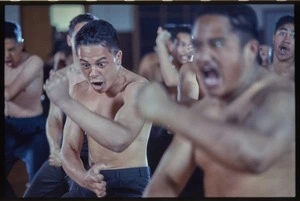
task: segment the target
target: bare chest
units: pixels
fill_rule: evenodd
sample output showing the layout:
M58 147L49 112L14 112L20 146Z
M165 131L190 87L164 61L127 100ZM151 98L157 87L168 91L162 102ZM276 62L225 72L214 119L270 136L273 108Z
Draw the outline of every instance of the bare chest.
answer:
M101 115L110 119L114 119L118 111L122 106L124 104L122 96L120 95L114 97L110 97L105 94L99 94L97 92L93 93L86 93L86 94L80 101L81 103L91 111Z

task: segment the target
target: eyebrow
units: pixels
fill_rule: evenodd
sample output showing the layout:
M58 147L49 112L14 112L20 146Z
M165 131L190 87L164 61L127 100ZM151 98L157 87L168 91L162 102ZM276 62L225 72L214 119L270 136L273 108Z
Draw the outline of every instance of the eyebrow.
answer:
M100 59L96 60L95 64L97 62L99 62L103 60L108 59L105 57L101 57ZM89 62L81 58L80 61L86 62L89 63Z

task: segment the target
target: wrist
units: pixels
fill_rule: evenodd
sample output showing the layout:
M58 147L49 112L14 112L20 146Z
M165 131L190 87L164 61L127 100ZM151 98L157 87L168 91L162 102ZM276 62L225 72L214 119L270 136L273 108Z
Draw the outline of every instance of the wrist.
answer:
M71 104L73 100L68 93L64 98L59 98L61 99L57 100L56 105L64 111L66 110L64 109L67 109L70 104Z

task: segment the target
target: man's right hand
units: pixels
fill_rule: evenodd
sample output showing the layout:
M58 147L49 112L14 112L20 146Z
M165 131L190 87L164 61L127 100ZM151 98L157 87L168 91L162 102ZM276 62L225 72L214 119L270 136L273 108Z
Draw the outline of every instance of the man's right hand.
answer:
M59 104L67 103L71 98L69 94L69 82L67 76L59 72L54 72L46 82L44 85L44 89L46 92L49 99L55 104L59 106L61 105Z
M82 186L94 192L97 196L98 197L104 197L106 194L106 183L103 176L99 171L105 168L102 166L97 165L93 165L86 173L83 179Z
M165 30L160 27L159 27L157 31L156 45L166 45L167 41L171 38L171 34L166 30Z

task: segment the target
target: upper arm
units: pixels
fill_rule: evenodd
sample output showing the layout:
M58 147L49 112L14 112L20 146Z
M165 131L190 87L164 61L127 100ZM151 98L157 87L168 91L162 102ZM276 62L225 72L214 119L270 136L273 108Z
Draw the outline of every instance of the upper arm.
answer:
M16 96L18 93L24 89L35 80L43 76L43 62L39 57L35 56L31 57L33 58L29 58L30 60L26 65L23 70L8 87L9 92L9 99L10 99Z
M114 121L119 123L126 129L127 129L130 136L128 136L131 140L129 141L132 141L140 132L146 121L146 119L138 114L134 104L135 100L136 94L139 88L143 86L147 82L140 82L138 83L133 83L128 86L125 90L123 100L124 98L124 103L123 105L118 111L115 117Z
M179 79L177 87L178 94L177 99L179 101L183 101L190 98L193 99L197 100L199 96L199 87L196 76L196 73L192 71L191 66L190 68L189 64L184 64L181 68L179 72Z

